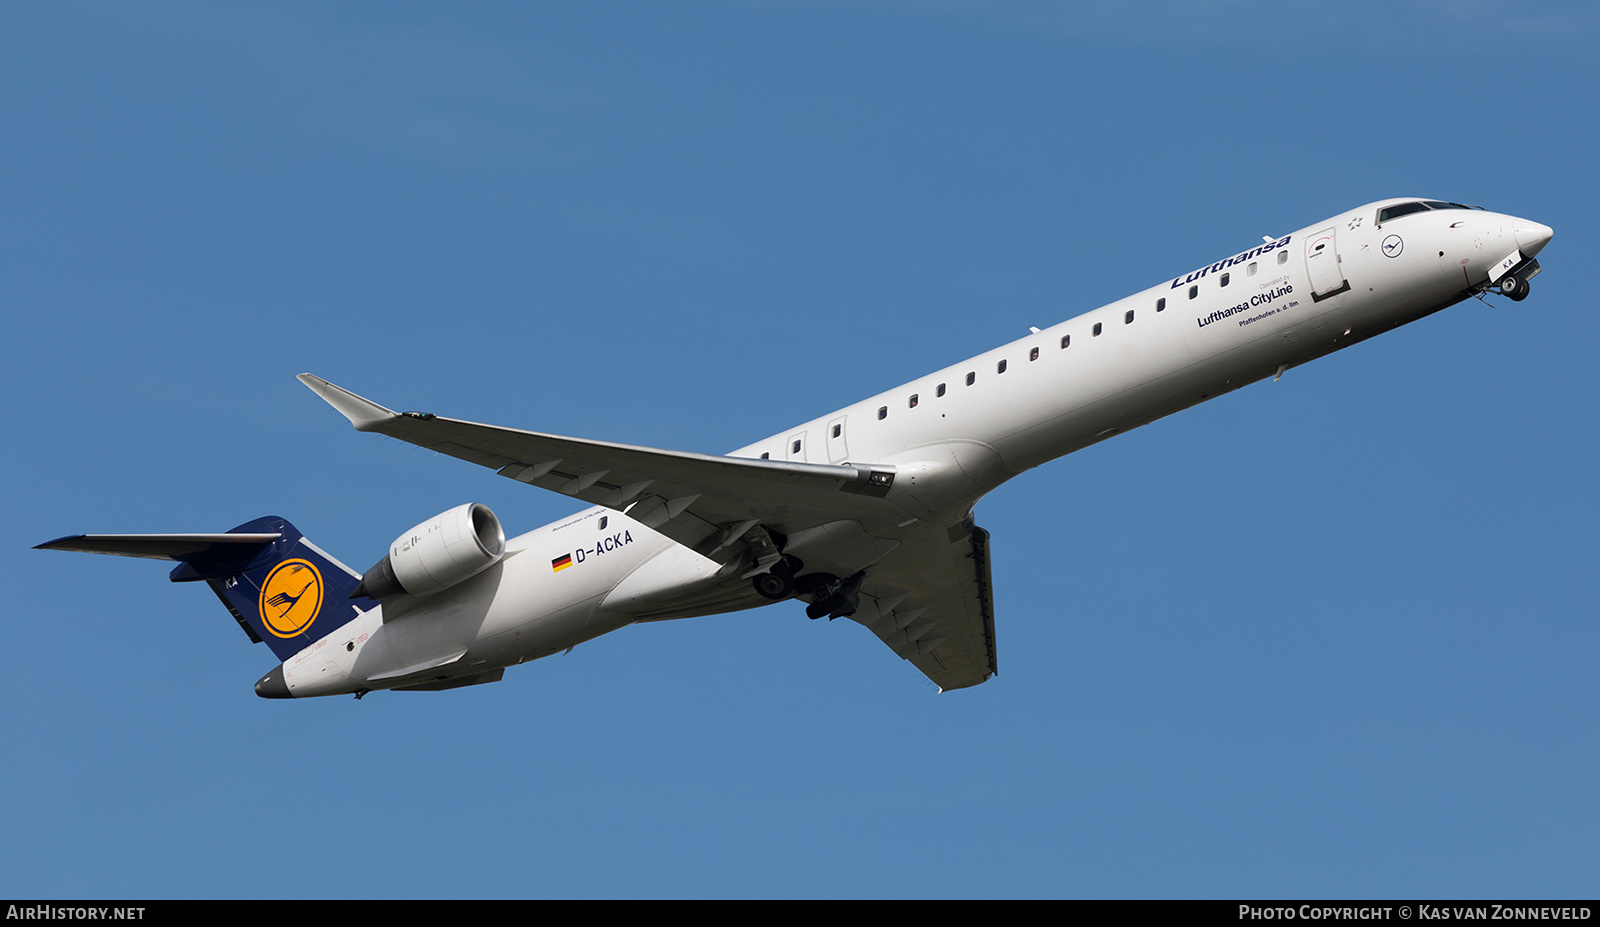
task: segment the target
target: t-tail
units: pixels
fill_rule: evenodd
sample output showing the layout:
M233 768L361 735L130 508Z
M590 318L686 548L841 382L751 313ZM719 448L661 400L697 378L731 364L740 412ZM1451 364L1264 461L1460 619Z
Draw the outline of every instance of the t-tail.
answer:
M362 577L304 537L290 522L278 516L265 516L218 534L73 535L38 545L37 549L67 550L179 562L169 575L172 582L206 581L253 642L265 642L280 661L287 660L311 644L378 605L376 600L355 594ZM268 676L256 690L265 697L289 697L286 687L281 694L274 691Z

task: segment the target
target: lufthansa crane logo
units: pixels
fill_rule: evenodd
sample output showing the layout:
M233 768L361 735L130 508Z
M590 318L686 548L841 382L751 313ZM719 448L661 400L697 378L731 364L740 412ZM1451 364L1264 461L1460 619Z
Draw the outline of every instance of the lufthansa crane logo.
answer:
M262 584L258 608L266 628L274 635L281 638L291 638L305 631L317 619L323 599L324 586L321 574L311 562L301 559L285 560L273 568Z

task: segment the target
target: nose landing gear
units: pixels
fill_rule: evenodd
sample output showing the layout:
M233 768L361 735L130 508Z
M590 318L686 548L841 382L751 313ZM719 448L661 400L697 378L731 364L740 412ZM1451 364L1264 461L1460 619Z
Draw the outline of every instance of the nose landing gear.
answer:
M1498 281L1498 289L1501 294L1515 301L1521 301L1527 297L1531 289L1528 281L1513 274L1507 274Z

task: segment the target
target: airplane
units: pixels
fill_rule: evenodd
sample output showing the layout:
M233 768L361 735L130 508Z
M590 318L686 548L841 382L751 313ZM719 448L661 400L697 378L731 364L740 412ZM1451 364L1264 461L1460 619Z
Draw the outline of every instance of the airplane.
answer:
M1521 301L1553 231L1536 222L1439 199L1399 198L1371 203L1244 249L1112 303L721 456L612 443L480 424L423 412L397 412L308 373L299 379L361 431L376 432L492 469L507 478L579 499L592 507L510 540L488 506L468 502L401 533L378 562L360 574L315 545L281 516L260 517L221 534L71 535L37 547L177 561L170 580L208 584L253 642L265 642L281 662L254 685L257 695L273 699L366 694L372 690L435 691L500 681L506 668L561 652L630 624L724 613L798 597L811 618L848 618L865 627L944 691L979 685L998 673L989 536L973 519L976 502L1014 476L1044 463L1491 291Z

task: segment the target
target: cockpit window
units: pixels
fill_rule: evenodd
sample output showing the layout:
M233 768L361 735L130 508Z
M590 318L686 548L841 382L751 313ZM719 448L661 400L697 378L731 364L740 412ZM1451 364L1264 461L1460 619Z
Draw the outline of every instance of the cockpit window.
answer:
M1468 209L1469 207L1462 204L1442 202L1443 201L1424 201L1424 205L1436 210L1461 209Z
M1410 214L1429 210L1429 206L1422 202L1409 202L1388 207L1381 210L1377 219L1380 225L1393 219Z

